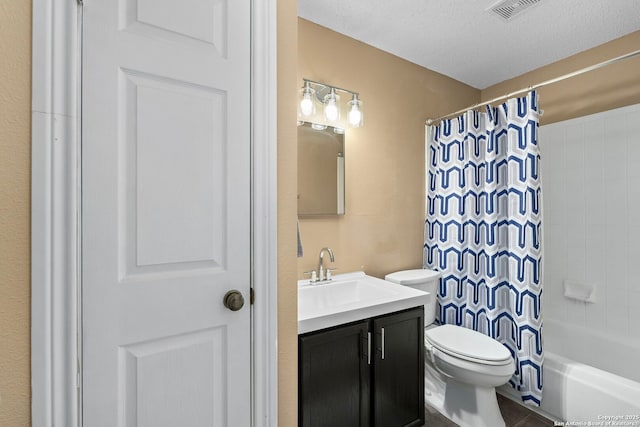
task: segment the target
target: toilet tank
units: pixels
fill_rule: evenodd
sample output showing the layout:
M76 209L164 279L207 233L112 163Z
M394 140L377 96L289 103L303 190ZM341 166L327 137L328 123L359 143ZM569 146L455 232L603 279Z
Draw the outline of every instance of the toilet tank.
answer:
M402 285L412 287L430 293L431 297L429 303L424 305L424 313L425 327L435 322L436 313L436 306L438 286L441 272L427 269L415 269L413 270L407 270L391 273L385 276L385 280Z

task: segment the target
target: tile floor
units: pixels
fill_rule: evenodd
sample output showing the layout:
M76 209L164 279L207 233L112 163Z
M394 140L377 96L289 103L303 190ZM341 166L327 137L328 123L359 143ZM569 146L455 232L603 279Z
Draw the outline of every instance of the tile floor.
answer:
M553 421L549 420L519 404L498 394L498 401L502 415L505 421L506 427L545 427L554 425ZM426 420L425 427L455 427L457 425L431 408L427 408L425 412Z

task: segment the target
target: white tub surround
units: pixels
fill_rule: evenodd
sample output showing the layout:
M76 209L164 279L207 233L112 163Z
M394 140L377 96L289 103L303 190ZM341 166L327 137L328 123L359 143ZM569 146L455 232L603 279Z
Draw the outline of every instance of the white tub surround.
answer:
M565 341L563 348L557 347L558 354L607 370L630 365L620 359L635 357L639 354L628 354L616 343L635 343L636 349L640 346L640 285L635 267L640 259L640 225L638 221L640 200L640 104L539 127L539 142L542 158L540 174L544 191L543 209L545 262L543 272L544 294L543 315L546 333ZM630 371L611 371L622 376L640 381L640 371L636 366ZM560 336L550 331L552 322L562 325L563 331ZM581 294L586 303L569 297ZM568 286L569 295L565 296L565 282ZM551 343L545 335L545 344ZM606 336L606 343L599 340Z
M540 127L541 177L545 191L543 204L545 257L544 282L545 290L543 310L545 352L543 401L541 409L561 421L607 421L606 416L640 415L640 371L638 363L640 348L640 284L634 268L640 258L640 226L637 220L640 207L640 147L640 104Z

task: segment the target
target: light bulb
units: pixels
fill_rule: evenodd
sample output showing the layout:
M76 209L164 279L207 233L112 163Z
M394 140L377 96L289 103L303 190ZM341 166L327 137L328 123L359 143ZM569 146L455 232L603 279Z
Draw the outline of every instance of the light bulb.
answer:
M300 103L300 110L303 116L308 116L312 115L313 111L313 102L311 98L310 94L304 93L303 98Z
M315 90L311 87L311 83L306 80L304 85L300 92L301 92L301 99L299 105L299 116L306 117L312 116L315 112L315 105L314 100Z
M324 101L326 103L324 111L325 117L328 121L333 122L339 120L339 113L338 102L339 98L336 94L334 88L331 88L330 93L326 96Z
M361 127L362 123L363 116L361 107L362 103L358 98L357 94L353 94L352 100L349 103L350 109L348 114L348 118L349 124L353 127Z
M326 118L330 121L334 121L337 120L338 116L338 110L335 101L329 101L329 102L325 108L325 114Z
M355 106L353 106L351 110L349 112L349 122L352 126L356 126L359 125L362 117L362 114L360 110Z

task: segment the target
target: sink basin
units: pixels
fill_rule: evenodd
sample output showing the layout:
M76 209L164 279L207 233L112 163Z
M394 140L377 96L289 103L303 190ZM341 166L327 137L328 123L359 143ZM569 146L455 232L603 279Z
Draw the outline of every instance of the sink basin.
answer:
M312 284L307 280L298 280L298 333L301 334L401 310L416 307L429 302L430 294L422 291L390 282L367 275L363 272L335 275L331 282L320 284Z
M299 311L311 314L315 313L322 314L329 310L340 307L353 305L355 303L365 303L371 300L375 300L380 298L391 297L397 294L397 290L391 287L383 286L373 281L369 281L364 278L364 280L355 281L333 281L327 284L303 286L299 288L299 293L302 293L302 297L299 297Z

